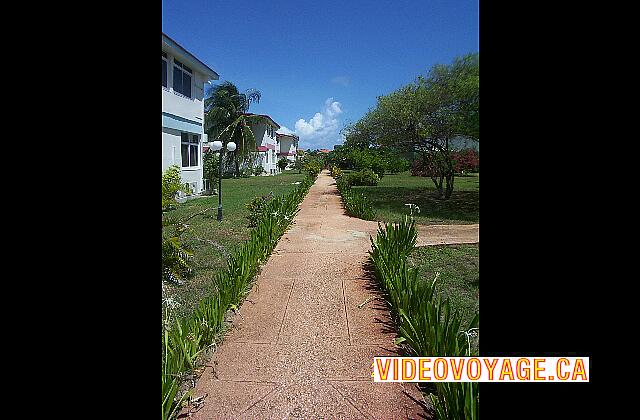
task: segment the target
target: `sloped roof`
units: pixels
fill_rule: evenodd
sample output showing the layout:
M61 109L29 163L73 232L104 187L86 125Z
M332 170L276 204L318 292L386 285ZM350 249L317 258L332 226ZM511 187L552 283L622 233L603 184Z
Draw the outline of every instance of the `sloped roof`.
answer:
M208 76L212 80L218 80L219 76L216 72L200 60L170 37L163 32L162 34L163 40L163 44L166 44L167 46L176 50L187 58L192 63L187 63L194 66L198 70Z
M269 115L263 114L245 113L244 114L244 115L253 116L259 116L263 117L267 119L275 126L276 126L278 130L280 127L280 125L273 120Z

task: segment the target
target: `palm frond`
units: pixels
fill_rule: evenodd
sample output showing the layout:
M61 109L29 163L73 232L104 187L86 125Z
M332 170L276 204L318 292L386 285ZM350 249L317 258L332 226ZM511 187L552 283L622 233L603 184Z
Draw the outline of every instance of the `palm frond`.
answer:
M245 93L245 95L247 103L247 111L251 103L259 103L259 102L261 98L261 92L255 89L248 89Z

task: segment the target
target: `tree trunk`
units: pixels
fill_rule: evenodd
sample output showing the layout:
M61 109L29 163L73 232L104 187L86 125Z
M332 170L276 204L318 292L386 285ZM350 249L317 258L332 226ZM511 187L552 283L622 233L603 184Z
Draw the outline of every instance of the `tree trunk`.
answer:
M436 190L437 195L436 198L438 199L442 198L443 194L443 176L435 177L432 176L431 178L434 183Z
M449 199L452 194L454 185L454 174L455 173L451 172L447 174L446 179L446 187L445 192L444 199Z
M445 175L446 177L446 187L444 199L449 199L452 194L454 186L454 177L455 173L452 160L448 153L447 153L446 157L447 167Z

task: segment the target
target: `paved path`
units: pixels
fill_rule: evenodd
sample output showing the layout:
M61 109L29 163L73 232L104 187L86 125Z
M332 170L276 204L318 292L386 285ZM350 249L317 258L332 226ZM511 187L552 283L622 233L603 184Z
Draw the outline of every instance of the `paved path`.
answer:
M396 355L393 340L395 336L388 312L379 300L371 300L360 308L360 304L377 295L372 279L363 268L370 245L369 235L375 236L377 224L345 216L333 179L325 172L321 173L304 200L291 228L280 240L235 319L231 330L217 350L194 390L194 397L206 396L203 406L192 417L198 419L229 418L369 418L424 418L424 409L415 401L423 401L414 384L375 384L370 377L373 356Z
M441 245L448 244L479 243L479 224L471 224L467 225L417 225L417 231L418 235L417 239L416 246Z

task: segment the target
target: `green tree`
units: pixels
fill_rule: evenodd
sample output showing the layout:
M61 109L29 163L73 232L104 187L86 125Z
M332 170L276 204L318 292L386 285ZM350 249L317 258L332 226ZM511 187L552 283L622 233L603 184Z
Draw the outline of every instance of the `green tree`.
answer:
M289 161L284 157L282 157L282 158L278 160L277 164L280 170L283 171L285 170L289 163Z
M421 153L423 160L430 162L430 175L436 187L438 197L448 199L453 191L454 179L454 165L449 142L458 135L479 141L479 53L474 53L455 59L451 65L436 65L431 69L426 77L419 76L416 81L388 95L379 97L376 107L368 112L364 117L345 129L346 145L392 146L399 151L408 151Z
M219 140L225 142L234 141L237 146L236 151L227 158L235 164L236 177L239 173L239 165L251 157L251 152L256 151L256 140L249 125L264 121L264 117L257 115L246 115L252 103L258 103L262 94L256 89L249 89L242 94L233 83L226 81L210 88L204 101L205 117L205 130L209 137L210 141Z
M304 166L304 152L301 150L297 150L296 153L295 160L293 166L294 169L298 171L299 175L300 174Z

